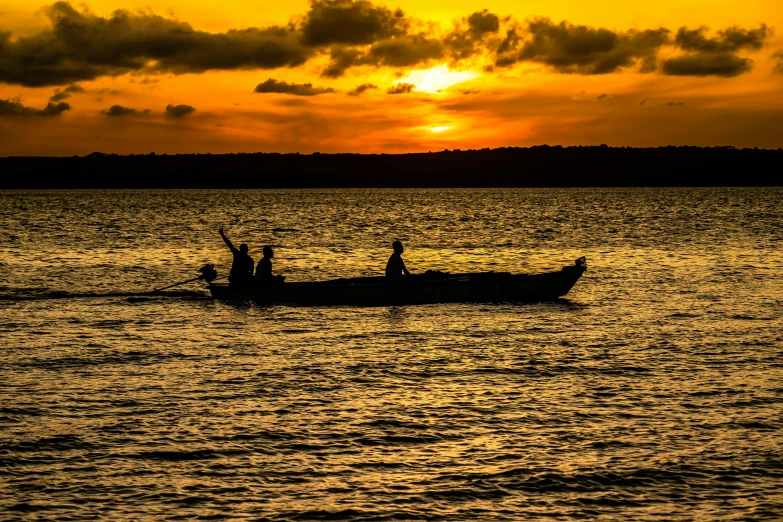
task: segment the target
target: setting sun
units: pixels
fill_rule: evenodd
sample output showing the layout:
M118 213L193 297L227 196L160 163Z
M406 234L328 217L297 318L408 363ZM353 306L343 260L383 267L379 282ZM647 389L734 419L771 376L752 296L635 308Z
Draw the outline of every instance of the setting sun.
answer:
M428 93L437 93L442 91L457 84L479 77L480 75L471 71L452 71L445 65L440 65L429 69L412 71L405 77L396 82L395 85L404 84L410 84L415 85L415 90Z
M453 129L455 127L446 125L444 125L440 126L428 127L427 130L434 133L440 133L448 131Z

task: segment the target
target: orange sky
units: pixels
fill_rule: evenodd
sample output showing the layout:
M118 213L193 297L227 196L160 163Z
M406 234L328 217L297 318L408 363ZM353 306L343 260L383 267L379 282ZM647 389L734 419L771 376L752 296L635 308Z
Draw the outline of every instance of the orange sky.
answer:
M507 0L438 2L427 0L384 3L344 0L278 2L232 2L218 7L207 0L155 2L101 0L83 4L44 4L31 0L13 0L0 7L0 155L85 155L95 151L123 153L258 152L399 152L549 144L607 144L616 146L713 145L783 148L783 56L783 14L774 2L665 1L652 4L635 0L588 3L571 0L518 2Z

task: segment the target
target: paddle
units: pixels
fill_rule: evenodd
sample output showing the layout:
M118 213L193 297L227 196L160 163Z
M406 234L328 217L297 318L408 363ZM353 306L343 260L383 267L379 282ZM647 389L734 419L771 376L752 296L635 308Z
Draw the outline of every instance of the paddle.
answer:
M203 279L203 276L197 276L197 277L183 281L167 286L161 288L155 289L151 292L158 292L178 286L191 282L201 279Z

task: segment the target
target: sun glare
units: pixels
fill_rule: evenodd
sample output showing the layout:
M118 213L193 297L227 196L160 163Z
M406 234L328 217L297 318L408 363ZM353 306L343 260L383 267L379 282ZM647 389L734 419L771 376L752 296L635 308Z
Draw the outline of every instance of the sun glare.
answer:
M415 70L410 72L406 77L399 80L394 84L405 83L416 85L416 91L431 93L436 93L459 83L478 77L480 75L471 71L452 71L445 65L441 65L424 70Z
M425 128L431 132L436 133L441 133L450 130L454 128L453 126L444 125L440 126L437 126Z

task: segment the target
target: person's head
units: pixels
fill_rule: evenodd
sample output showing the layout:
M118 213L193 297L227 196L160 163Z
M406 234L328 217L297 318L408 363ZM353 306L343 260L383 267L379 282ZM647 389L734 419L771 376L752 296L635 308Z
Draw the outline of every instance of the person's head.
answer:
M272 248L270 247L272 246L264 246L263 250L263 254L265 258L270 258L274 257L274 253Z
M241 253L246 254L248 253L248 245L243 243L243 244L240 245L239 249Z
M395 253L400 254L402 254L404 250L402 243L400 241L396 240L392 244L393 249Z

